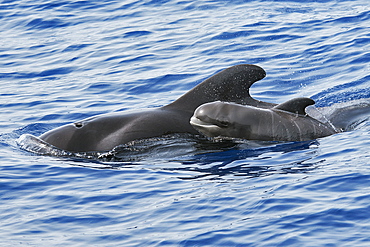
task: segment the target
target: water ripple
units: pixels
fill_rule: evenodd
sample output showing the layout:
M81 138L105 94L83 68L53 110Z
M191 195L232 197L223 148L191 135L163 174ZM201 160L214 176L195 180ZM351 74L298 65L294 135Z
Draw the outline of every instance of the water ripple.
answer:
M29 245L104 246L247 246L290 246L332 245L368 246L370 240L368 236L370 195L367 190L370 184L369 169L369 119L365 119L350 131L305 143L213 143L208 140L186 137L166 138L136 142L99 157L53 157L33 154L21 149L15 141L23 134L39 135L52 128L98 114L159 106L170 103L199 83L224 68L240 63L256 63L266 70L268 76L251 87L251 94L258 99L279 103L295 97L313 97L320 107L369 97L369 37L370 13L367 0L340 1L326 0L310 2L300 0L288 1L187 1L83 1L18 1L8 0L1 3L0 76L1 85L0 106L2 112L0 140L1 173L0 178L1 246Z

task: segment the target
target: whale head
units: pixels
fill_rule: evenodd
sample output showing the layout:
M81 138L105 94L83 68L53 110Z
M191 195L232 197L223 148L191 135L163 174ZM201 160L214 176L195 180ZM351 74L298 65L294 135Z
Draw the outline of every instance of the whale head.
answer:
M190 124L198 131L203 134L210 137L217 137L221 136L226 137L236 137L240 135L241 128L238 127L237 118L238 120L237 112L234 108L240 106L236 104L218 101L202 104L195 110L193 115L190 120ZM244 127L244 131L245 131L247 127ZM253 121L253 119L250 120Z

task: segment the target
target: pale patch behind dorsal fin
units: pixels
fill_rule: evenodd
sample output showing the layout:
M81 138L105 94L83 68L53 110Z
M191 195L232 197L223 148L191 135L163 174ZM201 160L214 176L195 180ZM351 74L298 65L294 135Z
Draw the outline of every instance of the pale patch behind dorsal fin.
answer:
M315 104L315 101L309 98L303 97L299 97L301 98L295 98L287 101L272 108L275 109L276 109L293 113L302 115L306 115L305 109L307 106Z

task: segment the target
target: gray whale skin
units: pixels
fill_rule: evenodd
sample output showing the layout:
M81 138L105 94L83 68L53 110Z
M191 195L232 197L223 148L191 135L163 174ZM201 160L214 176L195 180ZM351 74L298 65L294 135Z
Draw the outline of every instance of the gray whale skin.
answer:
M340 131L331 124L323 123L309 116L305 112L305 107L315 104L313 100L309 98L296 98L267 109L253 106L218 101L204 104L197 108L190 122L195 129L207 136L212 137L243 138L241 139L268 141L303 141L310 140L331 135Z
M190 125L189 121L194 112L197 107L205 103L218 100L262 107L271 107L273 104L256 100L250 97L249 90L250 86L255 82L264 78L266 74L263 69L255 65L242 64L227 68L207 79L182 96L171 104L158 108L138 112L130 113L106 114L93 117L74 123L65 125L47 132L41 135L40 139L60 149L75 152L100 151L108 151L119 145L138 139L155 137L167 134L178 133L184 133L197 134L198 132Z

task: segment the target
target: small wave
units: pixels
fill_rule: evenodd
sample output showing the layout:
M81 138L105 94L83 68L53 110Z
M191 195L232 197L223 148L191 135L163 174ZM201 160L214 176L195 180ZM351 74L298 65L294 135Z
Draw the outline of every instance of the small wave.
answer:
M23 134L18 138L17 143L21 148L27 151L37 154L42 155L63 156L73 156L73 153L60 149L52 145L33 135L29 134Z
M65 27L69 25L69 24L62 20L57 18L47 20L40 18L36 18L32 20L25 26L29 27L29 29L38 29L42 30L50 28Z
M38 72L12 72L0 73L0 78L7 79L21 79L40 78L46 78L53 79L57 76L63 75L71 73L75 69L72 67L60 67L58 68L48 69Z
M145 36L150 34L153 32L147 31L129 31L131 32L127 32L124 34L124 38L135 38Z

